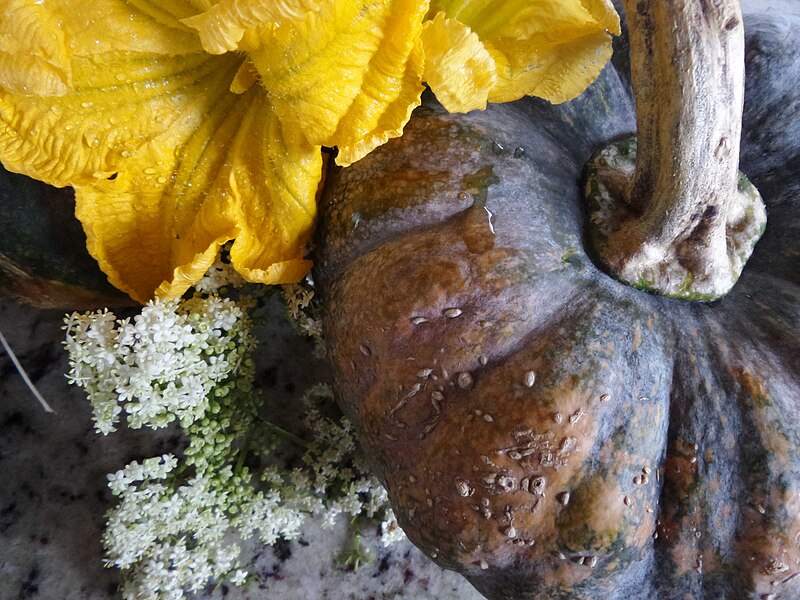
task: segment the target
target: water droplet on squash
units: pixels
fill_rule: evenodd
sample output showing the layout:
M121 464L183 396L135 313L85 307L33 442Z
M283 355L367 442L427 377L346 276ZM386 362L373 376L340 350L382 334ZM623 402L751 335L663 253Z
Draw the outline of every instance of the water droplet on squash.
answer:
M514 158L518 159L524 156L525 152L524 148L520 146L519 146L517 147L516 147L513 154Z
M493 141L491 146L493 154L499 155L503 153L504 151L504 147L499 142L495 141Z

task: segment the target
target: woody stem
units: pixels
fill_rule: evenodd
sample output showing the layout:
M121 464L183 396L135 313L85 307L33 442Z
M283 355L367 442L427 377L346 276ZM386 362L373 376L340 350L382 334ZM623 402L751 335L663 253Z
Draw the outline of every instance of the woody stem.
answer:
M610 145L598 154L590 168L588 195L592 222L597 226L590 234L600 260L611 274L631 285L668 296L704 300L718 299L732 288L764 227L766 216L759 194L740 174L738 168L744 88L744 34L738 0L624 0L630 29L632 76L637 108L637 140Z

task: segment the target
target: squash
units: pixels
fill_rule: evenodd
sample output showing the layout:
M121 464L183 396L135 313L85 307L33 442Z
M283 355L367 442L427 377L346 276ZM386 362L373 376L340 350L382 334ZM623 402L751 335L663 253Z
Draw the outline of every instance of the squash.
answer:
M80 224L74 217L75 206L74 191L70 188L55 188L22 175L8 172L0 164L0 220L3 230L0 240L0 294L43 308L58 308L76 310L100 307L131 306L133 301L110 284L86 249L86 238Z
M800 598L800 190L800 18L773 13L749 15L746 21L746 91L740 164L736 81L721 92L702 85L735 72L742 21L733 2L631 2L633 83L639 97L639 161L634 175L634 143L606 146L637 129L626 40L618 40L613 63L579 99L556 107L532 98L463 115L447 114L429 96L404 133L351 167L330 172L322 200L316 278L325 306L324 328L340 398L409 538L439 565L462 573L482 594L494 599L677 599ZM631 246L633 221L668 215L682 214L684 231L642 227L662 256L678 256L678 263L641 264L648 253ZM709 76L692 79L710 58L728 53L707 46L688 67L678 54L688 27L730 46L730 60ZM672 193L673 202L648 215L649 196L637 207L614 199L649 186L649 194ZM770 221L736 285L736 269L764 229L762 205L747 178L761 191ZM718 93L710 108L687 111L687 87L702 92L698 104ZM672 49L653 39L677 31ZM700 143L714 143L710 165ZM599 150L599 157L585 175L586 162ZM647 92L648 81L665 82ZM581 187L588 180L588 204Z

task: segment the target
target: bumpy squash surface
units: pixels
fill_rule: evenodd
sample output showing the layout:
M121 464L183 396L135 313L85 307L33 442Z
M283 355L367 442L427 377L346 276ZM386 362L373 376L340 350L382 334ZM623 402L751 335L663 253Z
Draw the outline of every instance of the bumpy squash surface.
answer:
M331 173L323 199L317 277L326 303L325 327L344 411L356 422L362 442L411 540L439 564L462 573L490 598L673 599L800 598L800 246L800 18L756 14L745 21L747 76L741 168L761 191L768 210L768 228L734 290L720 301L705 303L666 299L625 286L598 269L587 251L581 183L588 157L609 141L632 133L636 127L623 39L618 42L614 62L581 98L560 107L527 99L465 115L446 114L430 99L416 112L404 134L351 167Z

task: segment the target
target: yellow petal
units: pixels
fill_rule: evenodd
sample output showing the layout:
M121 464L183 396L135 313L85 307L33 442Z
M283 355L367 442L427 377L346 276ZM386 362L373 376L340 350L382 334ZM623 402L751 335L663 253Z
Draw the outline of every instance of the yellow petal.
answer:
M63 31L52 20L48 19L45 7L35 0L0 0L0 87L21 94L37 94L43 96L63 95L69 88L71 76L69 63Z
M182 117L173 130L139 149L116 178L76 188L77 212L86 232L88 249L114 284L141 302L155 296L174 297L184 293L211 266L221 245L235 238L231 252L234 265L249 280L278 284L301 279L311 266L303 254L312 230L315 213L315 195L322 168L320 149L283 131L263 91L258 86L242 94L232 94L224 86L222 92L198 97L182 108Z
M53 66L62 84L48 90L47 77L41 78L42 84L26 91L7 77L0 76L0 159L7 168L59 186L79 185L114 174L127 155L171 127L185 98L202 91L197 82L216 70L219 64L202 51L197 36L174 19L168 26L147 14L133 10L122 0L54 1L45 4L34 27L15 29L15 23L25 24L23 11L12 14L11 20L3 22L4 44L31 52L30 63ZM58 44L47 46L43 41L27 43L29 30L46 42L58 36ZM40 68L31 72L29 78L39 78ZM168 16L160 13L159 19L166 20Z
M156 0L45 0L44 5L48 20L63 30L69 53L73 56L91 56L114 51L137 52L151 54L181 54L202 51L199 38L195 32L181 23L181 19L197 13L197 9L191 0L171 0L167 2Z
M244 37L240 48L249 53L270 96L276 112L285 126L299 129L313 145L340 146L339 164L346 164L359 158L390 137L399 135L414 106L418 105L422 89L421 80L422 56L414 53L421 29L422 19L427 9L427 0L323 0L319 11L310 13L302 20L292 21L275 28L263 28Z
M582 0L583 5L592 15L601 27L610 33L617 36L621 34L621 26L619 16L610 0Z
M425 58L424 79L431 88L439 101L449 112L466 112L477 109L485 109L490 91L497 82L495 62L477 35L467 26L456 20L446 18L444 13L438 13L434 19L425 23L421 36Z
M619 33L619 19L609 0L431 0L431 15L439 11L471 28L477 35L495 62L498 80L489 94L489 102L504 102L514 100L526 95L536 95L553 102L562 102L578 96L598 75L611 55L611 33Z
M487 42L487 48L498 66L498 83L489 95L490 102L509 102L526 95L538 96L554 103L566 102L581 94L599 75L612 54L611 39L608 34L598 32L577 37L566 42L552 42L548 48L544 43L533 44L528 49L518 41L500 40L493 46ZM532 63L536 68L529 68Z
M262 25L282 24L286 20L301 19L309 12L319 9L320 0L222 0L201 14L184 19L184 23L198 31L205 49L212 54L220 54L237 49L240 41L247 30Z
M299 132L283 129L263 93L259 92L259 101L250 110L229 153L232 158L228 180L231 194L240 199L239 232L230 252L233 266L249 281L272 284L297 282L308 273L312 263L305 258L316 215L316 197L322 176L322 155L320 146L311 146Z
M413 111L421 102L421 94L424 89L421 83L421 76L424 66L424 53L420 42L412 49L403 77L398 81L396 97L384 96L385 104L371 130L365 133L354 143L346 143L346 132L336 131L342 141L338 143L338 153L335 160L338 165L345 167L359 160L390 139L401 136L405 125L410 118ZM369 114L371 108L374 108L374 95L362 94L355 99L349 113Z

